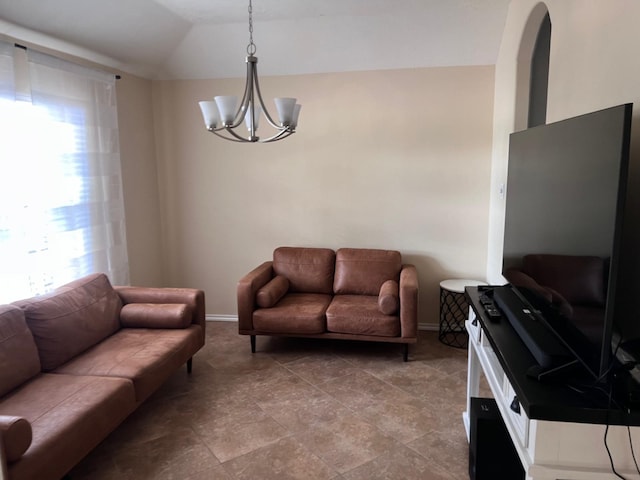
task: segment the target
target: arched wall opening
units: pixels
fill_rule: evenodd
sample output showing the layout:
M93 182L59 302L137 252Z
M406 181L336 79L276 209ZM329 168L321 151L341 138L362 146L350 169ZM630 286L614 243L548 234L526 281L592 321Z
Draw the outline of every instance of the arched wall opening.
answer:
M546 123L547 100L551 33L551 20L547 6L541 2L534 7L526 23L519 48L517 62L517 90L515 106L515 131Z
M545 124L546 120L549 73L550 48L552 27L548 11L540 25L531 60L531 69L529 93L529 101L528 124L529 128Z
M528 13L514 11L512 21L507 23L496 68L494 108L493 143L490 204L489 209L489 225L486 278L489 283L500 284L505 282L502 272L503 243L505 212L506 185L508 166L509 134L528 128L532 77L532 61L542 26L547 17L551 25L551 17L547 5L543 2L536 2ZM547 65L545 74L545 88L548 84L549 70L547 57ZM544 95L544 116L546 120L546 88ZM533 101L540 102L540 94ZM548 57L551 52L549 42Z

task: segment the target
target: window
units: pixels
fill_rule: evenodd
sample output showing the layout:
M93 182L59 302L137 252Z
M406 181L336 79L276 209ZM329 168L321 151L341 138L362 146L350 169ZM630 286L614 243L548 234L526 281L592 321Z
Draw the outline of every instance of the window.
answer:
M128 284L128 273L115 98L115 80L112 76L45 55L0 44L0 238L0 302L7 302L47 292L59 285L93 272L106 272L113 283Z

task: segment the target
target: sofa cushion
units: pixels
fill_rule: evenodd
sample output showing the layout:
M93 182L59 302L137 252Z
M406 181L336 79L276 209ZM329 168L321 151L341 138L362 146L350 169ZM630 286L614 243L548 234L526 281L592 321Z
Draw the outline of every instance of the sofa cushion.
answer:
M0 397L39 373L41 369L40 361L36 345L31 332L28 327L22 309L12 305L0 305Z
M333 286L334 293L339 294L366 295L378 295L382 284L388 280L398 280L402 265L401 252L389 250L361 249L341 248L336 253L335 276Z
M314 293L331 294L332 290L335 264L335 252L329 249L321 248L279 247L273 253L273 268L275 275L285 276L289 282L289 291L296 293Z
M120 298L111 285L105 274L93 274L62 286L48 294L15 302L24 311L27 323L33 335L38 349L43 371L53 370L83 351L117 331L120 327L119 315L122 305Z
M253 325L255 330L268 333L295 334L318 334L326 332L326 320L325 313L331 300L331 296L324 294L300 293L288 293L274 307L266 309L258 309L253 312Z
M32 431L31 424L25 419L18 416L0 415L0 437L3 441L4 452L7 462L11 463L16 461L24 454L31 444L32 440Z
M180 303L168 304L144 303L131 303L123 306L120 315L120 321L122 326L128 328L185 328L192 324L192 310L189 305Z
M386 315L379 311L377 296L355 295L336 295L331 302L326 312L327 322L327 328L328 332L390 337L396 337L400 335L400 320L398 316Z
M605 284L606 274L605 267L606 263L604 259L593 256L578 256L539 254L527 255L523 258L523 271L534 279L541 285L556 290L571 304L599 306L603 306L605 301Z
M289 288L289 282L285 276L277 275L264 286L257 291L256 296L256 302L259 307L264 308L269 308L274 306L287 292Z
M183 329L166 329L124 328L104 340L55 370L54 373L76 375L90 375L127 378L131 380L135 389L136 401L141 402L154 392L163 382L191 357L201 344L202 333L200 325L194 325Z
M9 478L61 478L88 453L94 448L132 412L136 405L133 386L130 380L120 378L74 376L43 373L24 384L0 400L0 415L12 415L24 418L31 424L33 437L29 448L16 462L9 464Z
M399 308L399 288L398 283L394 280L388 280L382 284L378 298L378 307L381 313L388 315L392 315L397 313Z

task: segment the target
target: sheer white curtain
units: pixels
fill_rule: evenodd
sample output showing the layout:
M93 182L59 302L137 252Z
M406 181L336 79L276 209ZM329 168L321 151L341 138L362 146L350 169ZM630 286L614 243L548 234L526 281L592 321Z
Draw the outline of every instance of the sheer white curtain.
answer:
M0 225L0 303L44 293L61 284L93 272L105 272L114 284L128 284L128 263L119 151L114 76L29 50L25 52L12 46L0 44Z
M10 97L14 94L15 90L14 82L15 78L13 63L13 55L14 47L8 43L0 42L0 98L5 98Z

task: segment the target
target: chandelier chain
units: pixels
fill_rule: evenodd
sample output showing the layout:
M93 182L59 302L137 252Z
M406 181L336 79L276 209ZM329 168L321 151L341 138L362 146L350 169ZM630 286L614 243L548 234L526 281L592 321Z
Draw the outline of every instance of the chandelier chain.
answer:
M256 52L256 46L253 41L253 33L252 10L252 1L250 0L249 1L248 11L249 15L249 43L247 47L247 54L250 55L254 55Z

